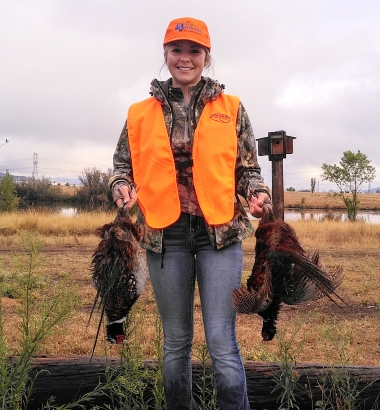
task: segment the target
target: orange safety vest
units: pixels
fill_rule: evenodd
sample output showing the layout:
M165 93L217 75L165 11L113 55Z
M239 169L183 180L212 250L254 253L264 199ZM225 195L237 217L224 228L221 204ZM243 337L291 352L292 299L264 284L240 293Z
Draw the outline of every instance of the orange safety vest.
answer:
M130 107L127 120L128 128L128 136L131 154L134 179L138 190L138 202L145 216L147 224L153 228L164 228L175 222L179 218L181 210L177 184L175 164L161 105L155 98L151 97ZM234 96L221 94L217 99L206 104L201 115L194 134L192 151L193 165L193 177L194 185L200 207L207 222L212 225L224 224L233 218L235 197L235 168L237 153L236 123L239 106L239 98Z

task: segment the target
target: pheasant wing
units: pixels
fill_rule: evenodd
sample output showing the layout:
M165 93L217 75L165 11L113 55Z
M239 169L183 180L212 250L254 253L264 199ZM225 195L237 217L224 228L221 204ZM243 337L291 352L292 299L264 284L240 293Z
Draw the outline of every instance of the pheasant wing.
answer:
M289 304L297 304L309 300L314 300L326 296L336 304L336 301L333 296L345 304L343 300L335 291L338 285L342 282L343 276L342 268L336 268L330 276L318 266L319 255L314 255L311 259L304 255L287 248L283 248L279 245L277 251L281 253L281 258L286 258L293 263L292 273L286 279L287 292L284 295L283 302ZM335 280L333 278L335 274Z
M233 305L239 313L257 313L266 309L272 300L272 275L269 260L265 257L258 257L255 261L251 274L247 281L247 288L241 287L233 291Z

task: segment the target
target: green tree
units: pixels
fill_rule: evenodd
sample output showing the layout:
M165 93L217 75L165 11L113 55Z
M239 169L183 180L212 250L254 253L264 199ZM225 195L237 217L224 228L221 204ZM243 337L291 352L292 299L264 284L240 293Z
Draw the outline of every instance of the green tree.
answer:
M19 203L19 199L16 193L16 185L12 177L7 170L4 177L0 179L0 212L11 212L17 209Z
M340 194L345 204L347 211L349 220L355 221L359 208L360 202L358 198L358 191L360 186L364 183L373 181L375 177L375 167L371 166L370 161L367 156L359 151L356 154L350 151L346 151L344 152L340 162L340 166L333 164L335 165L322 164L323 175L321 175L322 179L335 183L338 187L340 191ZM349 192L351 196L344 195Z
M18 196L24 201L58 201L60 198L60 190L59 186L53 185L51 179L43 176L42 178L38 178L31 177L19 183L16 187Z

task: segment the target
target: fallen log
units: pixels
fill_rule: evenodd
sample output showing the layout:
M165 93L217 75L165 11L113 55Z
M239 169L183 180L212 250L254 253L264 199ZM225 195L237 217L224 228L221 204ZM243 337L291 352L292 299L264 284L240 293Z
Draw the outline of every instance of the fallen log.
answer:
M55 406L71 403L83 395L94 390L98 383L105 381L105 370L106 366L114 367L120 365L120 360L116 358L94 357L91 362L89 357L75 356L39 356L32 359L32 377L37 376L34 381L27 410L37 410L53 396ZM300 410L309 410L315 407L315 403L322 397L322 389L327 395L335 386L331 382L331 375L338 375L335 380L349 380L356 392L358 403L364 403L360 408L372 410L379 407L380 399L380 366L337 366L308 363L296 365L293 370L298 380L296 395L296 403ZM245 366L249 398L252 410L276 410L279 406L278 398L282 393L280 389L273 391L277 385L274 377L282 375L281 366L277 363L272 363L256 361L246 361ZM194 385L199 383L202 367L200 361L192 361ZM107 398L101 396L95 398L91 405L103 405L107 402ZM157 363L151 360L145 360L144 366L156 368Z

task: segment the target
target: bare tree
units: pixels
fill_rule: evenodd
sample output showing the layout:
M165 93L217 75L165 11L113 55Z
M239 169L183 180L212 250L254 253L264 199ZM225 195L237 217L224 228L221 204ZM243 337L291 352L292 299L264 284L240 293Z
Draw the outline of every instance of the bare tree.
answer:
M82 171L82 175L79 175L79 179L83 186L79 195L82 196L82 200L94 205L104 205L107 203L112 202L112 198L110 198L108 187L108 183L112 172L111 168L106 171L108 172L103 172L99 169L95 167L91 168L86 168Z
M311 192L313 193L315 192L316 182L316 178L311 178Z

